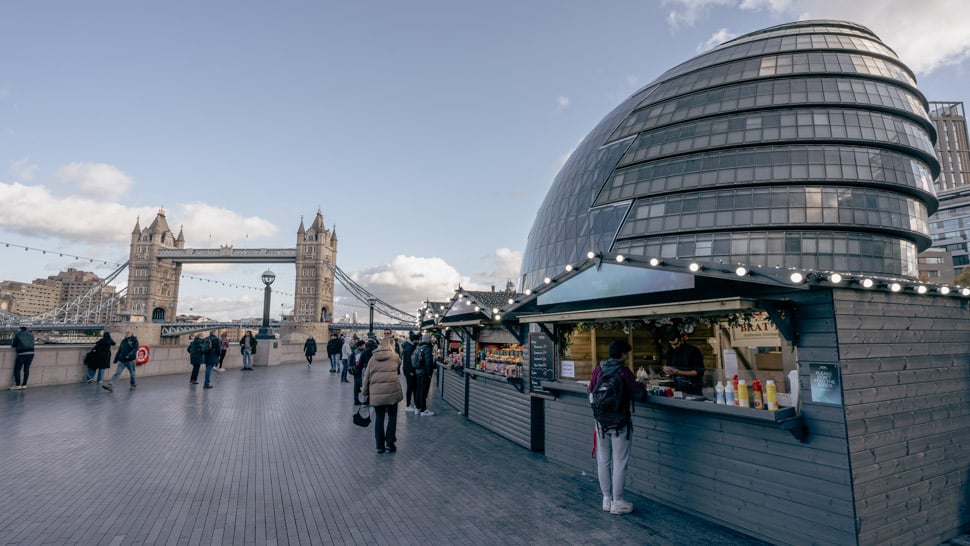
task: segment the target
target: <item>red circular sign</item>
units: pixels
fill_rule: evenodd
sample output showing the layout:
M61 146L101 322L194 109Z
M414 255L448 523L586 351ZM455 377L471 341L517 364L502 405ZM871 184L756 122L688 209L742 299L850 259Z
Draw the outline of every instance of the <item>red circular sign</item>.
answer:
M140 345L138 348L135 361L136 365L142 365L148 362L150 358L150 347L146 345Z

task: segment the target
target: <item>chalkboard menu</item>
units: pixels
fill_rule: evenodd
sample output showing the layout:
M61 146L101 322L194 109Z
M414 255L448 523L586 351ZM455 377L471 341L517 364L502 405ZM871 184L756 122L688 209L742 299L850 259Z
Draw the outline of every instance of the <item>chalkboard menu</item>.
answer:
M541 387L541 381L552 381L556 379L555 371L556 357L555 345L552 339L543 332L531 332L529 338L530 392L535 393L552 394Z

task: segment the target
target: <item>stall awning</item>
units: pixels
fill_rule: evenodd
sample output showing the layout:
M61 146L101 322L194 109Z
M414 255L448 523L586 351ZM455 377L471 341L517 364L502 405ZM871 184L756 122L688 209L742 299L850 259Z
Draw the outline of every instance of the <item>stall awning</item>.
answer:
M661 318L669 316L700 315L718 315L723 314L753 312L761 310L757 304L757 300L748 298L724 298L718 299L623 307L599 308L594 309L524 315L518 317L519 321L525 323L547 323L581 321L609 320L627 318Z

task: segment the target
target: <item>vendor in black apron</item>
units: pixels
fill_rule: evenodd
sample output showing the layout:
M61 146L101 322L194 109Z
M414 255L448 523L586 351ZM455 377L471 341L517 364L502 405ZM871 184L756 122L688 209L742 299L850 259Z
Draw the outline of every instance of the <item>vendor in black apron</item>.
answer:
M667 357L666 365L663 369L664 373L674 379L674 386L676 390L693 395L702 395L704 368L703 357L699 349L686 343L679 333L674 332L664 336L670 347Z

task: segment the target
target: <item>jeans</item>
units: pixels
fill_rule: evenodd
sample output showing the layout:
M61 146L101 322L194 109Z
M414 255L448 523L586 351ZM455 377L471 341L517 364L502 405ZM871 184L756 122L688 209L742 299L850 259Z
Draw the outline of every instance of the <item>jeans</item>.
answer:
M608 497L614 500L623 500L625 477L630 456L632 440L627 435L628 429L607 431L605 438L601 431L600 425L596 422L596 453L598 478L603 497Z
M375 419L375 437L378 450L384 450L385 446L392 447L396 442L397 403L389 405L385 405L373 406L376 414ZM387 417L386 432L385 429L385 414Z
M340 355L338 354L332 354L331 356L330 354L331 366L331 370L334 371L338 370L340 365Z
M135 361L119 361L116 370L112 376L111 380L109 382L109 386L113 386L119 379L122 371L126 368L129 372L130 378L130 385L134 387L136 383L135 366Z
M252 368L252 356L250 348L242 348L243 369L248 369Z
M204 382L205 385L209 385L210 383L211 374L213 369L214 365L210 364L206 364Z
M97 383L103 381L104 369L97 369L87 368L87 380L94 379L95 375L97 376Z
M14 374L15 384L19 386L26 386L28 381L30 366L34 357L34 353L30 353L28 354L18 354L15 359ZM21 379L21 370L22 372L22 382Z
M341 378L342 382L347 380L348 366L348 360L346 359L341 359L342 370L341 373Z
M426 400L427 400L428 391L430 384L430 378L425 374L417 374L415 380L414 404L419 412L427 410Z

